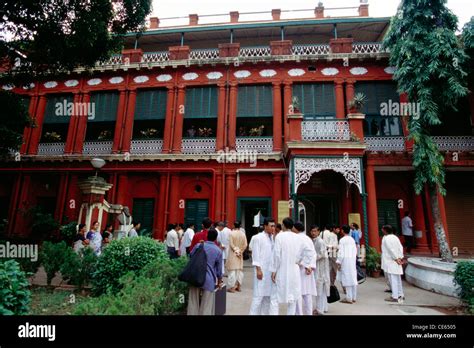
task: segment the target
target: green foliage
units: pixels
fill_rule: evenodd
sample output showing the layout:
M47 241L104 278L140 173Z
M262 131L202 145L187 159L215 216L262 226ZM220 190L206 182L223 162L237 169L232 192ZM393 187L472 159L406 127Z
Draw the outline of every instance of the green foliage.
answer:
M168 258L160 259L148 264L141 272L130 272L121 277L120 281L121 289L118 293L110 291L96 298L92 298L84 302L77 307L74 314L81 315L163 315L184 314L188 289L187 284L182 282L177 279L179 274L185 266L187 262L187 258L180 258L172 260Z
M93 293L97 295L105 293L110 288L114 294L119 291L122 285L118 280L130 271L136 271L140 270L149 263L156 260L163 260L169 258L166 252L163 244L158 242L153 239L146 237L137 237L135 238L125 238L118 240L113 240L103 251L98 261L97 266L92 279Z
M469 74L469 85L472 87L474 75L473 73L474 71L474 17L471 17L470 21L464 25L461 38L462 38L462 43L468 58L465 65L465 69Z
M474 314L474 262L470 261L461 261L457 263L454 275L454 282L458 287L458 292L461 299L467 306L470 313Z
M59 224L50 213L46 213L41 206L34 206L27 211L26 215L31 221L32 235L37 239L41 240L54 238L54 234L60 226Z
M41 287L33 287L31 290L31 301L29 315L71 315L76 306L84 301L84 297L79 292L74 293L70 291L58 291Z
M381 254L377 252L377 250L373 247L368 247L367 250L365 264L366 262L366 269L368 272L379 271L380 271L381 267Z
M80 288L82 288L90 283L92 276L96 266L97 261L97 257L94 252L91 248L82 248L79 254L71 250L71 252L65 254L65 258L60 270L63 280L66 280L70 284L78 286Z
M360 111L363 107L366 102L367 102L367 98L365 94L363 93L356 93L353 98L349 103L349 106L350 108L354 108L358 111Z
M39 258L35 261L34 261L30 258L21 257L19 258L9 258L9 260L15 260L20 266L21 270L25 273L27 277L34 275L37 271L40 265L40 261ZM13 244L17 245L26 244L22 241L9 241L11 246ZM7 241L5 240L0 240L0 244L5 245Z
M26 274L21 270L19 264L13 260L0 262L0 315L20 315L28 313L31 294L28 288L29 286Z
M45 241L42 246L40 256L41 263L47 275L47 284L50 285L53 278L55 277L56 273L60 271L62 266L66 259L70 257L70 254L75 252L63 241L56 243Z
M73 241L74 238L77 233L77 227L78 223L75 221L73 221L60 227L60 231L61 235L65 241L69 243Z

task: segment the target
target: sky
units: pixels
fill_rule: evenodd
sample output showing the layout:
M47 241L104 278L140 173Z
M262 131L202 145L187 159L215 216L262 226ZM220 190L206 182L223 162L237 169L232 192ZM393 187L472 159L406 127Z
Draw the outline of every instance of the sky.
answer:
M300 9L313 9L317 6L318 0L242 0L235 1L222 0L153 0L153 10L152 15L159 18L180 17L187 17L182 19L162 20L160 26L182 25L188 23L187 14L196 14L200 15L213 14L227 14L231 11L247 12L260 11L268 11L268 14L248 15L241 15L240 20L271 19L270 13L271 9L291 10ZM459 30L474 14L474 0L448 0L448 7L458 16L459 22ZM397 8L400 0L369 0L369 15L375 17L389 17L395 14ZM360 0L322 0L324 8L347 7L359 7ZM333 16L357 15L357 9L350 9L346 10L325 10L325 16ZM314 16L312 11L304 12L282 13L282 19L287 18L306 18ZM228 14L221 17L207 18L200 17L199 23L220 22L227 22L229 18Z

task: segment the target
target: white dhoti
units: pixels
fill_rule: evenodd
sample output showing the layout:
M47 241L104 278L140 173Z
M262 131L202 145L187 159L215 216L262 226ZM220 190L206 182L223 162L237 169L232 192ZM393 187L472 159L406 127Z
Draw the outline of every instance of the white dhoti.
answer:
M326 287L321 287L321 288L318 293L318 296L315 297L315 306L316 310L320 313L323 313L328 312L328 305L327 298L328 294L326 292Z
M307 295L302 295L302 297L300 301L299 301L301 305L296 307L296 315L312 315L313 313L313 304L312 299L313 295L309 294L305 294Z
M236 283L239 283L241 286L243 283L244 274L242 270L230 270L228 274L228 287L230 288L234 288L236 285Z
M354 286L345 286L346 292L346 300L351 301L351 302L356 301L357 293L357 285L352 285Z
M397 274L387 273L391 286L392 294L392 298L395 299L399 299L400 297L404 297L403 289L402 284L401 275Z

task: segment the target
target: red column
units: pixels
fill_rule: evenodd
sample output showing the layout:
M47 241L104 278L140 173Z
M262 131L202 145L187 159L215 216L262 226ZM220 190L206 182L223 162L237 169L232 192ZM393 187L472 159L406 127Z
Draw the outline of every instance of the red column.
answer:
M133 126L135 109L136 99L136 90L130 90L129 93L127 108L124 125L123 132L121 147L121 152L124 153L130 152L131 141L133 132Z
M174 86L168 86L167 101L167 108L166 112L163 139L163 148L162 153L168 153L171 151L172 137L172 127L174 108Z
M284 86L284 102L283 115L284 121L283 119L284 127L284 134L285 142L288 141L289 133L289 126L287 117L290 112L294 112L291 110L292 100L292 86L290 81L285 81Z
M178 173L171 173L170 194L170 203L168 208L169 214L169 223L176 223L178 222L180 206L180 193L179 195L180 187L180 177Z
M31 134L30 141L28 145L28 155L36 155L38 150L38 146L41 138L44 116L46 107L47 99L45 95L40 95L36 114L35 121L36 127L32 129Z
M77 128L78 118L83 117L85 117L85 115L76 115L74 112L71 116L68 127L68 130L65 144L65 148L64 153L66 154L70 154L73 152L74 144L75 137ZM78 93L74 93L73 101L74 105L80 104L82 95Z
M73 146L73 153L76 154L82 154L83 150L83 146L86 134L88 117L87 119L87 117L80 116L82 117L78 117L77 124L77 128L76 135ZM90 103L90 95L89 93L85 93L82 98L82 103Z
M236 174L233 170L226 173L226 205L225 209L226 213L226 219L231 226L236 218Z
M166 195L166 190L167 174L161 172L159 182L159 192L158 209L159 215L157 216L158 220L158 225L157 223L158 228L154 236L152 236L156 239L163 240L164 238L164 234L166 221L165 220L166 214L164 214L165 210L166 200L167 196Z
M225 84L219 84L218 103L218 109L216 139L216 151L223 150L225 146L225 138L224 140L225 134L225 99L226 89Z
M282 150L282 106L281 91L281 87L280 83L274 83L273 86L273 151L278 152Z
M215 208L214 217L215 221L223 220L222 219L223 212L222 205L222 175L220 172L216 172L216 177L215 186L216 184L215 191Z
M373 166L368 165L366 169L366 187L368 196L367 203L368 222L369 240L369 246L375 247L376 249L380 251L380 241L378 225L378 220L377 201L376 190L375 175Z
M15 210L14 215L13 221L11 221L11 234L13 235L26 236L31 229L31 226L27 225L24 213L26 211L31 207L29 204L30 200L29 193L32 192L31 187L31 175L24 175L21 184L18 199L16 212Z
M345 119L344 101L343 80L341 79L336 79L335 82L335 93L336 113L336 118L341 119Z
M30 141L31 131L32 133L33 128L29 126L26 126L24 130L23 137L23 142L20 148L20 154L26 154L28 150L28 146ZM29 109L29 115L33 120L35 113L36 105L38 100L38 96L32 96L30 100Z
M177 105L177 109L175 113L175 120L173 132L173 138L172 153L181 153L182 141L183 126L185 110L185 88L182 84L178 88Z
M236 145L236 133L237 111L237 99L238 87L236 83L231 83L230 89L229 104L229 109L228 132L228 147L231 149L235 149ZM229 221L229 223L233 223L233 221Z
M117 186L116 202L113 203L119 204L124 206L128 206L129 202L128 197L129 188L128 181L128 175L125 173L123 173L118 175Z
M120 90L117 112L113 142L112 153L115 154L119 152L122 135L122 131L124 122L125 107L127 94L126 90Z
M282 173L280 172L277 172L273 173L273 199L272 210L272 214L275 219L277 219L278 209L278 201L282 200Z
M349 105L350 101L354 98L355 90L354 85L355 81L356 80L350 79L346 81L346 112L349 113Z
M427 235L428 231L427 230L425 222L425 218L421 193L420 195L416 195L413 189L412 193L412 197L414 205L413 222L415 232L416 231L422 231L422 237L416 241L416 251L428 252L429 250Z

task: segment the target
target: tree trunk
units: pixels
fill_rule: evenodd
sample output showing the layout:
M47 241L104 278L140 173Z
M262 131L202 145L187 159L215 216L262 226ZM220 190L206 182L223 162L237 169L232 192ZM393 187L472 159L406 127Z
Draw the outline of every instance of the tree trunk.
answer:
M432 214L434 222L434 227L438 243L440 253L442 261L449 262L453 262L453 259L450 248L447 241L445 232L441 217L437 192L437 185L429 185L429 195L430 197Z

